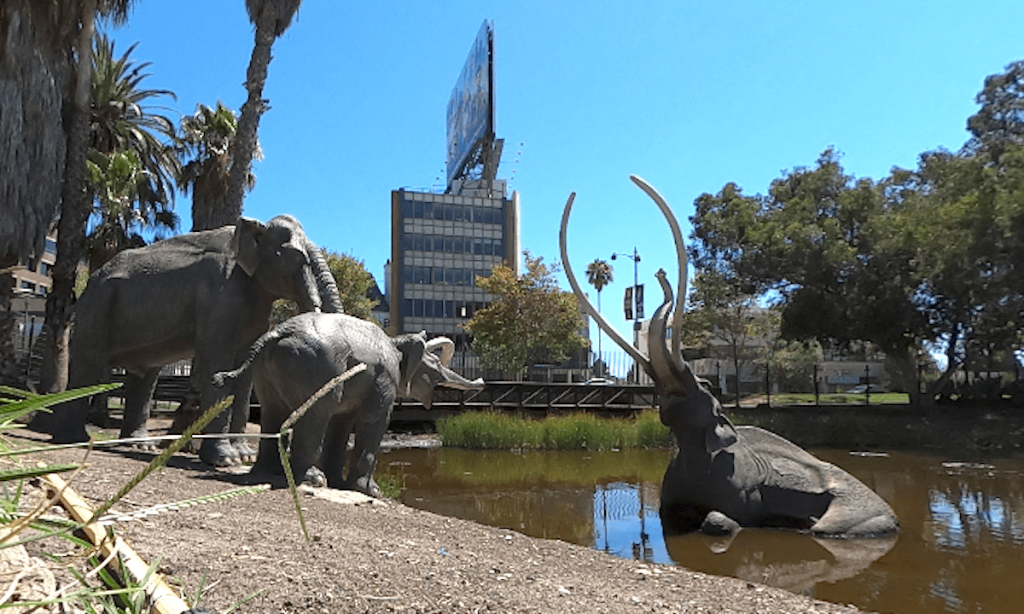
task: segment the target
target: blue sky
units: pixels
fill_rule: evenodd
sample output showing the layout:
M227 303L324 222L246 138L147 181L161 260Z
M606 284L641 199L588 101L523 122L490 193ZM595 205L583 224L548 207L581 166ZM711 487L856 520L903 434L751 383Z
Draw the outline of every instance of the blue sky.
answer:
M271 107L261 120L259 134L265 158L255 166L257 185L247 198L243 214L263 220L285 212L298 216L314 243L359 257L380 282L390 251L390 191L397 188L430 189L445 181L446 103L483 19L495 22L496 132L507 141L499 172L521 196L522 245L549 262L558 259L558 223L569 192L578 194L569 233L569 254L578 275L589 261L638 248L640 282L647 284L647 317L659 302L653 273L664 266L675 280L673 243L659 211L628 178L635 173L653 184L671 204L687 235L695 198L735 181L749 194L762 193L784 170L811 165L825 148L835 146L848 173L879 180L894 166L914 167L919 154L939 147L957 149L968 139L965 127L985 78L1024 56L1024 11L1012 0L823 2L819 0L767 2L628 1L417 2L306 0L290 29L276 42L265 93ZM167 101L172 119L219 100L237 110L245 99L243 83L254 36L241 0L140 0L126 27L112 31L119 53L138 40L133 59L152 62L144 87L174 90L178 101ZM602 294L603 311L628 339L630 327L622 318L621 296L634 277L630 261L615 261L615 280ZM189 197L177 203L184 231L190 227Z

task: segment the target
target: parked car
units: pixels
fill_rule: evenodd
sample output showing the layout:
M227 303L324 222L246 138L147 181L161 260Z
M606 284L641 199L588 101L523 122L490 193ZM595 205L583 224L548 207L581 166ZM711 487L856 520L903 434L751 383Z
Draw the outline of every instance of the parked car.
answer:
M854 394L877 393L882 393L886 391L880 386L872 384L870 385L861 384L845 391L847 393Z

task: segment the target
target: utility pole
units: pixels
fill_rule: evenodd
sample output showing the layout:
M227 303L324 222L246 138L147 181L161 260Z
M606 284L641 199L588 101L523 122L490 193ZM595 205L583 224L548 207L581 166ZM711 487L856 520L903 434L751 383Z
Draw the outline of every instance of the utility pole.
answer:
M632 255L625 253L612 253L611 259L616 260L618 255L631 259L634 264L634 282L631 293L634 301L633 318L629 318L627 313L627 319L634 319L633 332L633 344L635 348L639 349L639 336L643 315L643 301L638 282L638 265L640 257L635 246ZM633 374L633 380L635 384L639 384L640 374L640 365L634 361Z

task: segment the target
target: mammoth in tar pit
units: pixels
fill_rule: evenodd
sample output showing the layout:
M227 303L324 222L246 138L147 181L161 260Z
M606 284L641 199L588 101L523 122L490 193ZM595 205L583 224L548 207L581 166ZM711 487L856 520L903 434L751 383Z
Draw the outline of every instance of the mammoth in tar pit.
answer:
M771 527L794 528L827 537L862 537L892 534L898 529L898 520L889 505L865 484L837 466L818 459L790 441L758 427L732 425L717 400L682 359L679 334L687 280L685 249L678 224L667 203L650 185L634 175L630 178L655 201L671 226L679 261L679 294L673 311L673 292L663 270L657 274L665 299L652 318L649 335L652 341L649 358L625 341L592 306L575 278L566 249L566 230L575 194L570 195L563 213L560 232L561 257L570 283L582 306L611 338L636 360L654 381L660 397L660 420L671 429L679 445L678 453L666 470L661 491L661 517L666 533L687 532L700 529L710 533L730 532L740 527ZM670 330L672 338L661 344L654 340L666 339Z

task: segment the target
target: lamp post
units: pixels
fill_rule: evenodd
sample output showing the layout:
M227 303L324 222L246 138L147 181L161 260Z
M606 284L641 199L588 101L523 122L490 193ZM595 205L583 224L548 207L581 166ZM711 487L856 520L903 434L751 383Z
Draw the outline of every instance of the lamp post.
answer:
M634 322L633 331L634 329L633 343L634 347L638 349L639 341L639 333L641 326L641 321L639 312L640 302L638 294L638 265L640 257L635 246L632 254L624 253L612 253L610 258L615 261L619 255L630 259L634 262L634 280L633 289L634 311L633 309ZM634 383L639 384L640 367L634 360Z

